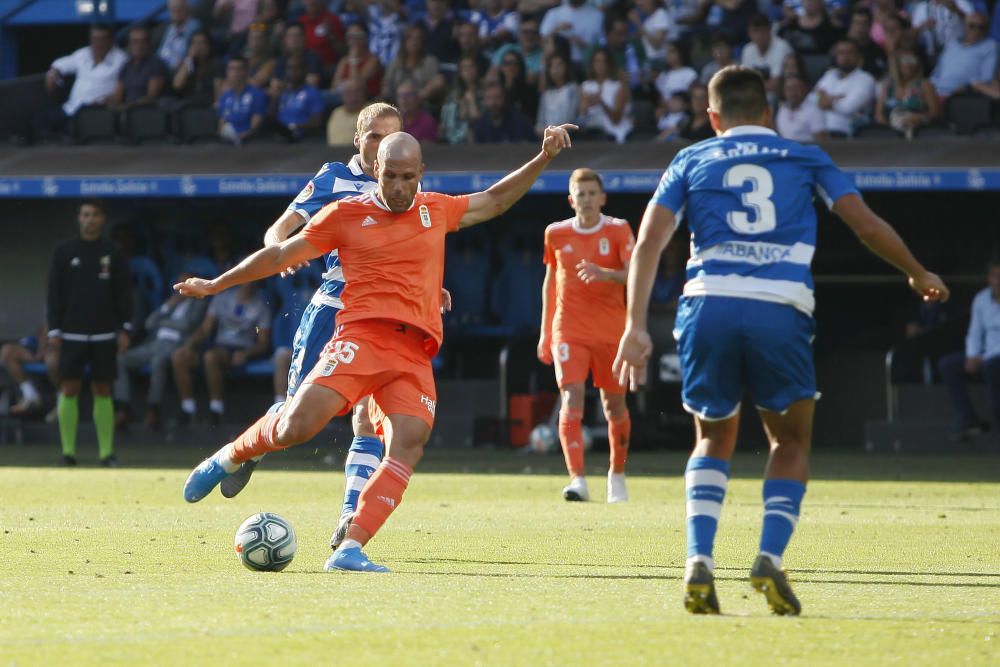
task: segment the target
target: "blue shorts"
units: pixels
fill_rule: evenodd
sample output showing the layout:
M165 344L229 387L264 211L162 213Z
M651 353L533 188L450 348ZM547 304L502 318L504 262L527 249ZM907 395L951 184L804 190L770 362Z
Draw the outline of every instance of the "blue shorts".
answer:
M318 305L311 303L304 310L293 340L293 351L288 380L288 397L294 395L301 381L311 372L324 348L333 336L336 327L335 322L339 309L326 305Z
M675 327L682 372L682 399L686 410L708 420L720 420L735 415L745 394L748 390L757 407L781 413L798 400L817 398L812 344L815 328L814 319L792 306L753 299L709 296L681 298Z

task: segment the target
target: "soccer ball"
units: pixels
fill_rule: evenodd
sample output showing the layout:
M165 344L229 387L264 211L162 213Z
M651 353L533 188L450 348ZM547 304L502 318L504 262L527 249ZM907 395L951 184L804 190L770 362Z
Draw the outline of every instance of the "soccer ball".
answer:
M259 571L280 571L286 568L293 559L297 546L295 533L291 525L277 514L262 512L251 516L240 525L235 536L235 550L243 565L252 570Z
M543 454L548 454L554 452L558 447L558 439L554 430L549 424L539 424L530 432L529 447L534 453Z

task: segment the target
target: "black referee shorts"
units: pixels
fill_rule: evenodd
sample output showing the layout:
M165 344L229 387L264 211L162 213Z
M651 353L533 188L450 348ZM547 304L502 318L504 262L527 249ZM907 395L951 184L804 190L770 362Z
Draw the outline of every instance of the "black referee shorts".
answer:
M91 342L62 340L59 355L59 374L61 379L68 380L79 380L83 378L85 370L89 367L91 381L110 382L116 378L117 364L117 340Z

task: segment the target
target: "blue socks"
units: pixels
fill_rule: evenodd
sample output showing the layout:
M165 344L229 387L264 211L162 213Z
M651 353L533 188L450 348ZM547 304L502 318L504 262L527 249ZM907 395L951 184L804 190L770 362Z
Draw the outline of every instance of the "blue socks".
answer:
M698 561L705 563L710 570L715 566L712 557L715 536L728 482L729 468L727 461L711 457L691 457L688 462L685 475L687 526L687 563Z
M355 512L360 494L368 480L379 466L383 455L383 444L377 437L355 436L346 459L345 468L346 485L342 510L342 514Z
M794 480L770 479L764 482L763 489L764 513L759 552L770 557L775 566L780 568L784 552L793 532L799 516L801 503L806 488L804 483Z

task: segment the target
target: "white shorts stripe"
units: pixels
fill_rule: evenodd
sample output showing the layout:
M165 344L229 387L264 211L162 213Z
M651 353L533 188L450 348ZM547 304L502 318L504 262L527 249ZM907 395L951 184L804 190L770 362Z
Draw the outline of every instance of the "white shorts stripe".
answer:
M696 486L711 486L718 487L724 490L727 488L728 478L723 472L712 469L699 469L686 472L685 477L685 482L687 489Z
M704 500L687 500L686 505L687 517L698 516L708 516L717 520L721 514L722 504L714 501Z
M791 305L802 312L811 316L815 306L813 291L804 283L793 281L761 278L732 274L728 275L704 275L693 278L686 283L683 292L684 296L720 296L753 299Z

